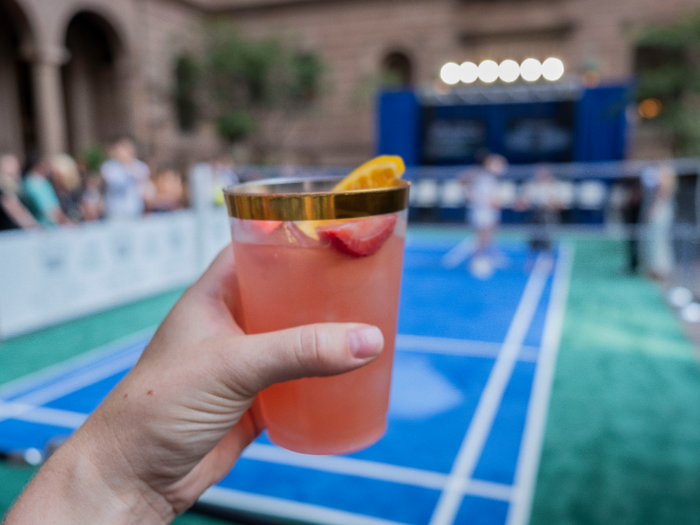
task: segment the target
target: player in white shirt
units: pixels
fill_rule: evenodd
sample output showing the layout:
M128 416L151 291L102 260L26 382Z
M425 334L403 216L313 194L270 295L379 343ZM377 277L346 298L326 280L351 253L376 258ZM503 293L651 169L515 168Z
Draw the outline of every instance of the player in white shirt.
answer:
M526 209L530 211L530 222L533 227L529 242L530 249L535 252L542 251L550 251L552 244L552 234L551 227L559 222L559 212L563 206L559 196L558 181L554 178L550 168L545 165L541 165L537 169L532 180L525 183L518 205L518 209Z
M107 218L134 218L139 217L143 214L145 206L145 200L152 190L152 186L150 182L150 171L147 165L136 158L135 146L129 138L123 138L114 143L110 149L110 159L104 162L101 167L101 174L105 182L105 210Z
M505 173L508 163L504 157L494 154L487 154L482 163L482 167L469 178L469 198L470 204L469 221L476 231L477 236L475 248L469 266L474 275L481 278L487 278L491 276L494 270L493 251L493 238L501 219L501 205L499 195L498 177Z

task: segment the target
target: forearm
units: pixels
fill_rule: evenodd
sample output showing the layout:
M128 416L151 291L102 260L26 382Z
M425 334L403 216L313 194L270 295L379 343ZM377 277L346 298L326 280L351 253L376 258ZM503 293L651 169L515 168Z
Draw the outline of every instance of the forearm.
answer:
M50 214L51 218L56 225L71 225L76 224L76 221L72 220L64 213L62 209L56 207Z
M41 469L7 515L3 525L19 525L51 523L58 525L93 524L97 523L110 524L168 524L175 516L173 510L162 497L137 485L127 486L120 484L118 475L109 476L104 473L102 467L81 449L81 445L77 440L63 445ZM110 458L102 458L107 462Z
M2 205L4 206L5 210L18 225L23 228L39 227L40 225L20 201L18 198L9 198L4 196L2 200Z

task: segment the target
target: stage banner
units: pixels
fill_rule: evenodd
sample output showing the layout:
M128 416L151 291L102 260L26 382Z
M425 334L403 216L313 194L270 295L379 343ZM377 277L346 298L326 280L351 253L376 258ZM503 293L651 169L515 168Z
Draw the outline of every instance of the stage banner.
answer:
M5 338L145 297L192 282L203 271L219 250L230 241L226 211L218 207L196 212L190 210L152 215L133 221L109 221L28 232L3 232L0 236L0 338Z
M215 207L200 211L197 215L198 221L198 245L197 250L199 258L200 270L204 271L217 255L223 249L231 243L230 220L225 207L220 207Z

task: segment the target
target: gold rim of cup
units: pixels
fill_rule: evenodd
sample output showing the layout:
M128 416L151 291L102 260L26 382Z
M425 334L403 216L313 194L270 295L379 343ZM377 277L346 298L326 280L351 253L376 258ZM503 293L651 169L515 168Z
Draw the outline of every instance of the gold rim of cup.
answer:
M404 210L408 207L409 181L397 180L394 185L387 187L337 192L331 190L343 177L309 177L307 178L276 178L244 183L227 188L224 192L228 210L230 216L241 219L287 221L348 219L387 214Z

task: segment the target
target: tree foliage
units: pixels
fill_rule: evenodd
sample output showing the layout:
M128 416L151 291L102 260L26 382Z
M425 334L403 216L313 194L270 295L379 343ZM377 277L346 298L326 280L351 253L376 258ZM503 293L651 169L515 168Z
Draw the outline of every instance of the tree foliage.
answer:
M663 108L658 119L673 132L675 152L682 154L700 154L700 13L683 18L673 25L649 29L643 32L637 40L638 50L645 58L638 66L638 98L642 100L648 98L660 99Z
M243 110L236 110L234 109L217 116L215 121L217 131L221 137L232 143L245 138L255 131L255 121L249 113Z
M254 132L264 114L274 110L290 114L304 110L313 104L320 92L321 80L326 68L320 56L315 53L293 51L278 37L251 39L243 37L229 21L216 21L207 28L207 41L202 65L218 131L221 136L232 142L243 139Z
M108 158L105 148L99 144L93 144L83 149L80 153L80 159L84 162L88 172L93 173L99 172L101 165Z
M187 54L176 56L175 63L175 81L176 79L174 94L178 123L180 130L187 132L192 131L195 127L197 116L196 93L199 76L199 67L195 59L191 56Z

